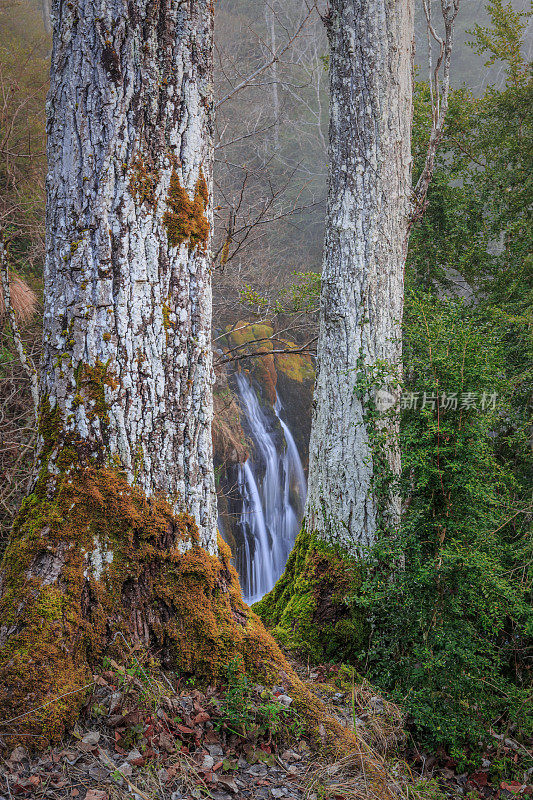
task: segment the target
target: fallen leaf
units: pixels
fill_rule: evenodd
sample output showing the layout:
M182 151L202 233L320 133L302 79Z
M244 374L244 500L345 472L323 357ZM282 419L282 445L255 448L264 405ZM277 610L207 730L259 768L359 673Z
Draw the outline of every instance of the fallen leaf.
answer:
M89 789L86 795L85 800L107 800L108 796L106 792L102 790L96 789Z
M470 775L469 780L473 782L478 785L476 786L482 787L486 786L488 782L488 776L486 772L481 771Z
M178 723L177 728L181 733L188 734L194 734L194 730L190 728L180 724L179 725Z
M504 782L502 781L500 785L501 788L511 793L516 795L524 793L526 788L526 784L522 784L517 781Z

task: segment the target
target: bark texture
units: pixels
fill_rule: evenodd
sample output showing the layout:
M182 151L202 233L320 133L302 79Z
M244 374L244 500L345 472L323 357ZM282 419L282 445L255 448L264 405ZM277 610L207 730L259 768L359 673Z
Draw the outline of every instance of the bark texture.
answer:
M401 326L403 306L403 277L410 210L413 23L413 0L332 0L326 21L330 45L331 108L330 113L329 185L322 286L315 408L311 435L309 481L306 521L307 529L355 554L374 541L379 508L374 490L374 461L366 417L367 398L356 391L357 374L383 362L391 373L401 367ZM389 418L385 424L389 433L386 457L393 474L400 474L397 419ZM392 491L387 499L387 513L392 524L399 513L397 496Z
M40 460L35 486L19 512L0 570L0 733L39 747L55 739L76 719L95 666L122 641L141 643L168 666L208 677L222 674L228 661L239 653L249 666L256 656L266 666L283 662L282 656L243 603L227 551L218 554L211 442L212 393L210 260L212 141L212 52L213 6L210 0L81 0L74 4L55 0L53 7L54 40L48 114L47 253L45 273L44 340L39 412Z
M212 43L213 9L210 1L152 0L82 0L75 4L56 2L53 7L54 37L48 113L47 256L45 274L44 341L41 395L62 417L62 432L48 467L68 441L82 459L96 464L110 459L148 495L162 493L177 510L188 510L198 522L201 546L216 553L216 517L211 453L212 375L210 342L211 304L209 242L211 211Z

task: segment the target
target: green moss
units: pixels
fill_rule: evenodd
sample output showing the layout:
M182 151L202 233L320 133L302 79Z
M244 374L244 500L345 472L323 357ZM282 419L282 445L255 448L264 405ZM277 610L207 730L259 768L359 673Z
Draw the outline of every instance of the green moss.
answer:
M271 339L274 334L273 326L263 323L251 323L243 321L239 321L235 326L228 326L226 329L226 335L230 346L240 347L246 344L252 345L254 350L261 349L261 351L270 351L274 348Z
M292 354L288 353L277 355L275 359L276 368L278 372L283 372L289 379L302 383L305 381L313 381L315 377L315 369L310 355L296 353ZM288 347L295 347L297 346L290 342L283 343Z
M278 642L289 650L303 654L316 663L326 660L357 661L367 644L369 632L364 612L354 606L351 600L357 593L362 581L361 566L357 560L338 552L303 530L297 538L284 573L272 591L252 608L271 630Z
M86 403L86 411L88 419L92 420L97 418L105 426L109 425L108 407L105 395L106 393L106 387L116 389L118 385L109 368L109 363L104 364L98 358L94 365L84 364L80 364L75 372L77 385L79 392L90 403Z

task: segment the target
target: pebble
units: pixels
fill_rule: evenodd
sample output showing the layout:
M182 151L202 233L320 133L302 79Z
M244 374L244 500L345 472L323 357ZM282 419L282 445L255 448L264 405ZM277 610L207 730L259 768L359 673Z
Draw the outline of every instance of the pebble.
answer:
M255 764L248 769L249 774L256 776L262 777L266 775L268 771L266 766L263 764Z
M288 708L292 704L293 700L291 697L285 694L281 695L277 697L278 702Z

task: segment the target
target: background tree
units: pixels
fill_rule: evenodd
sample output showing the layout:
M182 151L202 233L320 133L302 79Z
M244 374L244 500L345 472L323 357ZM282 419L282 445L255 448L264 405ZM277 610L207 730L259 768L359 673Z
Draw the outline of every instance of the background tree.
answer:
M411 164L410 142L412 94L413 3L351 2L332 2L326 21L330 45L330 166L314 414L310 444L309 489L305 523L309 530L353 553L374 541L377 524L377 506L373 488L372 454L365 422L364 401L356 390L357 371L387 362L392 373L400 368L403 295L403 272L407 242ZM400 471L397 425L394 421L387 455L393 476ZM398 507L391 512L398 517Z

